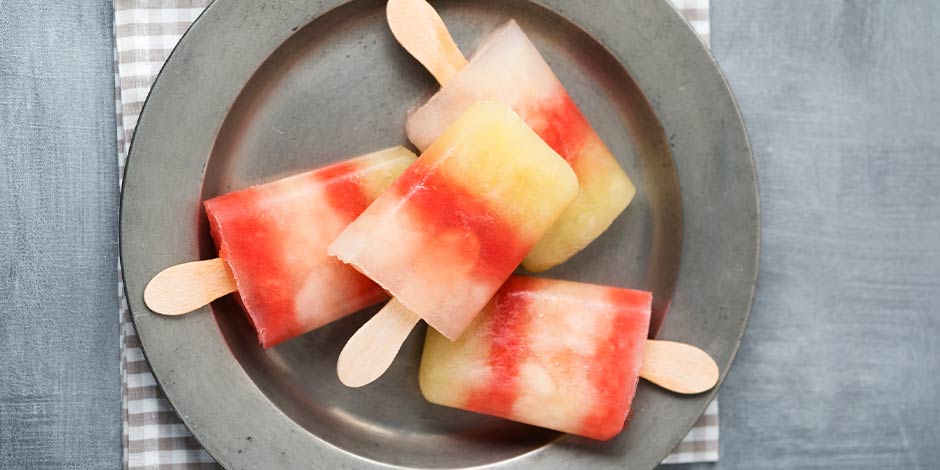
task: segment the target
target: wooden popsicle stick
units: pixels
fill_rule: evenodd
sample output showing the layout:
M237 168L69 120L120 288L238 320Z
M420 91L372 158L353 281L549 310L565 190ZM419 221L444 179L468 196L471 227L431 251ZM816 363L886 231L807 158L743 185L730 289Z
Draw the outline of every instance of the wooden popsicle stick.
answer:
M221 297L237 290L235 281L220 258L186 263L170 267L160 272L149 282L144 291L144 303L154 312L165 315L183 315L204 306Z
M389 367L403 344L416 324L420 321L420 317L402 304L394 297L374 316L361 327L348 341L339 355L337 366L337 373L341 382L347 386L356 388L369 384L381 376Z
M719 376L719 370L717 364L706 352L692 345L670 341L648 340L646 344L644 358L640 373L640 377L668 390L682 394L698 394L712 389L717 383Z
M400 44L426 68L442 86L447 84L468 62L461 52L435 9L424 0L389 0L387 4L387 19L393 34Z

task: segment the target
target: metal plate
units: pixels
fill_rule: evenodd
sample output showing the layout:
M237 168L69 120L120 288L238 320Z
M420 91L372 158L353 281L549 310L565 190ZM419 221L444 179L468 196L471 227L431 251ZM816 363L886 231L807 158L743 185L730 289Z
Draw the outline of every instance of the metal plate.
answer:
M200 204L205 198L406 141L403 130L406 110L424 101L436 87L431 77L396 44L385 23L384 2L371 0L306 2L216 0L184 37L157 80L141 116L127 166L122 203L121 248L128 301L148 360L167 396L195 436L218 461L228 468L368 468L390 464L410 468L460 468L490 464L498 468L651 468L664 458L698 418L715 393L683 398L641 382L628 431L606 444L432 405L422 399L416 382L423 329L414 332L390 371L379 382L355 391L340 385L334 372L340 346L374 310L362 312L264 352L238 306L229 298L181 319L153 315L141 302L146 281L167 265L216 256ZM704 46L667 0L598 1L594 0L434 2L465 52L470 53L485 33L513 17L530 35L592 123L638 185L638 197L604 236L570 262L545 276L654 290L659 315L670 309L659 337L697 344L715 357L725 377L744 331L756 282L759 236L756 177L744 127L727 84Z

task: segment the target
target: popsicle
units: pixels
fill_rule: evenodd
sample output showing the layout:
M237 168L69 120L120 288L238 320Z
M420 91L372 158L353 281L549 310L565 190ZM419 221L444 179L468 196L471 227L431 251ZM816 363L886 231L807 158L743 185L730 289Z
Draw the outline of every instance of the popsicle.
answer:
M578 177L580 189L577 198L526 257L522 266L531 271L543 271L562 263L579 252L605 231L630 203L635 194L634 185L530 40L516 22L511 20L488 36L467 63L434 9L423 0L389 0L387 8L388 20L395 38L431 72L443 87L427 103L410 113L406 124L407 136L421 150L425 149L472 103L479 100L497 101L509 105L555 150L570 164Z
M512 276L455 343L432 330L428 331L419 374L419 383L423 395L432 403L499 417L600 440L607 440L619 434L623 428L641 375L679 393L698 393L712 388L718 380L718 369L709 356L697 348L679 343L647 340L652 295L648 292L574 282L518 276Z
M510 107L495 102L477 102L458 118L402 176L339 235L327 251L361 271L396 298L351 338L340 357L338 368L342 382L357 387L379 376L353 378L344 374L344 368L375 360L375 334L384 335L392 358L419 317L451 340L458 337L577 194L577 178L562 158L534 133ZM389 333L385 316L408 319L412 322L394 323L402 328ZM378 375L389 365L382 363Z
M256 330L260 344L266 348L300 335L387 298L387 294L377 285L354 269L327 255L327 245L408 167L417 159L413 153L401 147L395 147L275 181L209 199L204 204L220 259L180 265L163 272L153 279L145 292L145 299L149 307L157 312L186 313L236 289L238 299ZM218 285L216 292L205 283L208 273ZM179 305L189 294L196 297L191 305ZM202 272L194 280L191 274L194 270Z

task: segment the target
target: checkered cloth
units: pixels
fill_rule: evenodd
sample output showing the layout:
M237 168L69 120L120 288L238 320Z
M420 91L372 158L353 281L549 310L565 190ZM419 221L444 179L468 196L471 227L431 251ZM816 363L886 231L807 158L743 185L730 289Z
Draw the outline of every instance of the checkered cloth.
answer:
M169 54L186 30L212 0L114 0L115 64L115 90L117 121L118 159L122 176L127 151L144 101L155 78ZM120 310L121 332L124 469L141 470L219 468L214 461L193 438L172 409L156 382L144 357L124 297L123 285L119 285L122 306ZM718 405L714 401L696 425L664 463L718 461ZM672 0L707 42L709 33L709 0Z

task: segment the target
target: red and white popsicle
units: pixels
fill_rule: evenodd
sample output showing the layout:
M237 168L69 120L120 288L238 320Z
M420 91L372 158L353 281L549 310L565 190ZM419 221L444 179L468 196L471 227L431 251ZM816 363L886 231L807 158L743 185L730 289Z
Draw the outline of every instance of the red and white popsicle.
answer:
M373 381L387 368L401 344L419 318L450 339L457 339L526 255L577 195L577 177L564 160L532 131L514 111L502 103L478 101L450 126L403 175L338 236L328 251L378 283L395 297L391 302L350 339L339 358L338 371L342 383L359 387Z
M566 281L515 276L507 281L472 324L455 343L432 330L428 331L419 376L420 387L424 396L433 403L499 417L600 440L610 439L622 431L640 376L672 390L684 393L700 393L713 387L718 377L718 368L707 354L687 344L647 340L652 295L648 292Z
M401 147L395 147L275 181L219 196L204 202L211 230L220 258L174 266L158 274L148 285L144 295L147 306L156 312L171 315L187 313L231 292L237 291L238 299L256 330L260 344L266 348L300 335L388 298L383 289L352 268L327 255L327 245L416 160L416 155Z
M525 258L522 266L531 271L543 271L562 263L584 248L606 230L631 201L636 188L536 48L516 22L511 20L488 36L467 63L436 12L425 0L389 0L387 14L391 30L400 43L434 75L443 87L428 102L411 113L405 125L409 139L421 150L425 149L460 115L475 101L486 100L501 102L513 108L533 130L566 160L578 177L580 194Z

